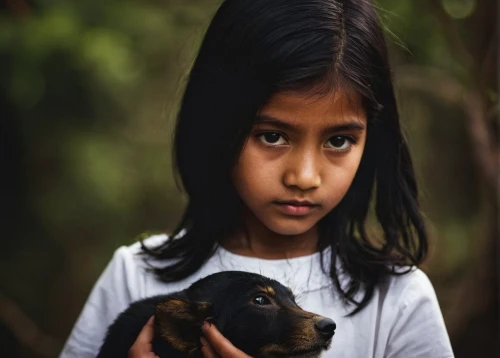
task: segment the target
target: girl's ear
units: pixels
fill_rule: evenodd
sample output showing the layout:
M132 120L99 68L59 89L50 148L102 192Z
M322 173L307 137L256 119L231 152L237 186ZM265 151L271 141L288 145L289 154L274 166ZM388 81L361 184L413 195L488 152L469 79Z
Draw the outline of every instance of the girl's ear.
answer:
M177 350L188 353L199 347L200 341L201 327L205 319L211 317L212 308L210 303L206 302L193 302L186 298L169 298L157 306L155 317L155 321L156 329L161 338L171 344Z

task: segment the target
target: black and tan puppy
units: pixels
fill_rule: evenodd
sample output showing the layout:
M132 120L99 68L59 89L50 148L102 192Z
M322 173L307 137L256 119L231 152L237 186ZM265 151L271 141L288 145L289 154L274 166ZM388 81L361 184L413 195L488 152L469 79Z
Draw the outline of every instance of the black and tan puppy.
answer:
M253 357L319 357L321 353L329 347L336 326L332 320L303 310L296 304L292 291L278 282L256 274L236 271L230 271L213 274L198 281L185 290L171 294L157 296L136 302L120 315L110 327L99 354L98 358L125 358L142 328L151 316L155 314L155 338L153 342L153 351L162 358L191 357L201 357L200 348L200 340L201 326L206 319L212 319L219 330L237 347Z

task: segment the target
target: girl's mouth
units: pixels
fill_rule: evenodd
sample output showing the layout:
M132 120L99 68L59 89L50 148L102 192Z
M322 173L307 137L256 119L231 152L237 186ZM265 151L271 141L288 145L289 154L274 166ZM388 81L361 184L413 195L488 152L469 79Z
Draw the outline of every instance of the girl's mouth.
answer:
M298 201L292 200L294 201L277 201L275 202L280 210L289 215L300 216L307 215L319 205L312 203L308 201Z

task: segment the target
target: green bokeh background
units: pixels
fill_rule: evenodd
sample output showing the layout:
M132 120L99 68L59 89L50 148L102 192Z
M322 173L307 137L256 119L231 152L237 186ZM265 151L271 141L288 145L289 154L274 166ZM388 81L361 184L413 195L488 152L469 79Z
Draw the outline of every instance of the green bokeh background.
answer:
M171 167L171 140L176 111L186 78L206 27L220 2L215 0L72 1L52 0L11 0L0 3L0 64L1 176L0 321L0 357L52 357L58 354L92 286L117 247L134 242L141 233L172 231L186 202L174 183ZM432 239L431 256L423 267L434 283L457 357L493 357L500 353L495 340L498 336L498 200L496 183L498 171L498 51L497 5L495 0L381 0L377 2L389 42L398 100L421 186L421 198Z

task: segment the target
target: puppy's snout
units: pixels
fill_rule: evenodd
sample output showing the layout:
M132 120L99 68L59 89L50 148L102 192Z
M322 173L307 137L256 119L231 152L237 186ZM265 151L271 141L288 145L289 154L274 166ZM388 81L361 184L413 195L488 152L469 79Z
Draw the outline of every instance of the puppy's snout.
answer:
M323 318L315 323L315 327L324 338L329 339L334 335L336 327L336 323L332 320L328 318Z

